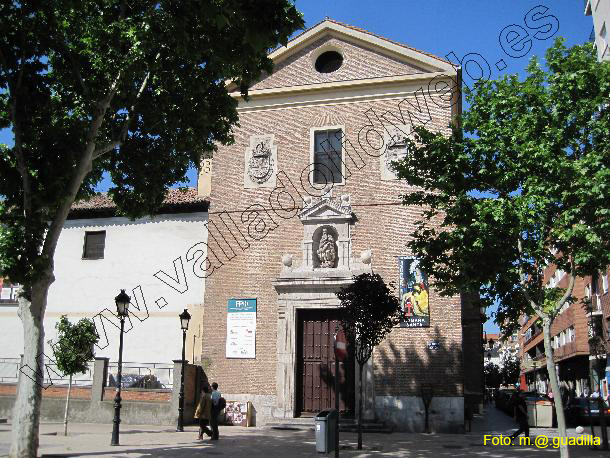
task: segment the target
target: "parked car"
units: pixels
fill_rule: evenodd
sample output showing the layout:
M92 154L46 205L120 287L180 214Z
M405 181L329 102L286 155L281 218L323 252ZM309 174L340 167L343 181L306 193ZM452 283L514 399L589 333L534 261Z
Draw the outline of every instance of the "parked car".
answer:
M546 394L544 394L536 392L525 392L525 398L526 402L552 401L551 400Z
M573 425L592 424L599 424L599 408L598 399L579 397L571 400L569 405L564 409L567 423ZM605 401L604 403L606 422L610 426L610 409Z
M127 374L123 374L121 380L121 388L133 388L156 389L163 388L163 386L157 379L155 375ZM117 387L117 382L113 374L109 374L109 387Z

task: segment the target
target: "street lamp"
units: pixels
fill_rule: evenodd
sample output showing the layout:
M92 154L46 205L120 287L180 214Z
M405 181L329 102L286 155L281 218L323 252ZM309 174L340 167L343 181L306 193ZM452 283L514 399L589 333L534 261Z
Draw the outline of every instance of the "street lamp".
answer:
M179 407L178 409L179 413L178 418L177 431L182 432L184 431L183 426L184 395L184 382L185 360L185 346L186 334L191 316L185 308L184 311L179 315L181 327L183 333L182 346L181 373L181 379L179 397Z
M111 445L119 445L119 428L120 420L121 398L122 372L122 363L123 341L124 323L127 316L130 302L130 297L126 294L124 289L121 289L121 292L115 298L115 302L118 316L120 320L120 336L117 381L117 387L114 402L114 407L115 409L113 423L113 428L111 441Z

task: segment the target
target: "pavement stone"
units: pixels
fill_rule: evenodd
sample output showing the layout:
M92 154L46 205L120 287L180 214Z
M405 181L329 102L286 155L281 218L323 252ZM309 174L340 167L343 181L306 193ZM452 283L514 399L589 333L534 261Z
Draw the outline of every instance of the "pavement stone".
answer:
M197 430L195 426L185 426L185 432L177 433L173 427L144 425L121 425L120 446L109 446L112 428L112 424L70 424L67 438L62 435L63 425L59 423L43 423L41 427L39 456L47 458L60 457L184 457L203 456L249 457L320 457L325 455L316 453L314 432L306 430L277 430L269 428L220 427L220 441L196 440ZM451 458L460 457L544 457L559 456L559 451L552 446L552 438L557 436L555 430L550 428L531 428L532 437L543 434L550 438L551 444L547 449L539 449L534 445L526 446L484 445L484 435L510 435L516 428L514 420L490 406L483 415L475 417L471 432L464 434L432 434L402 433L382 434L370 433L364 434L364 450L356 450L357 435L353 433L341 433L341 457L370 457L374 456ZM610 456L610 452L596 452L586 445L570 445L571 457ZM0 457L8 454L10 438L10 424L0 424ZM569 429L569 437L579 437L574 429ZM584 434L591 433L588 427Z

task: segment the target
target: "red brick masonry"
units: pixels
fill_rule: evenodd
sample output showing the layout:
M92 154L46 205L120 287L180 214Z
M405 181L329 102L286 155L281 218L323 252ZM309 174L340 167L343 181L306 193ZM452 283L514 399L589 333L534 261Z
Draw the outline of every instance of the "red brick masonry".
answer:
M123 401L164 402L170 402L172 393L171 390L145 390L123 389L121 393L121 397ZM43 391L43 397L56 398L65 398L67 393L67 387L61 386L51 386ZM91 387L73 387L71 391L71 399L91 399ZM0 384L0 396L12 396L16 395L16 384ZM113 400L115 393L115 389L110 387L104 388L104 400Z

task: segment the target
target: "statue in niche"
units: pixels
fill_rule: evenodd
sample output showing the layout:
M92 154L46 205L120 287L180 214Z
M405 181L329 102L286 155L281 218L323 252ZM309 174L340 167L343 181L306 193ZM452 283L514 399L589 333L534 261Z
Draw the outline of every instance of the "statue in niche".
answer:
M334 267L336 256L335 240L331 234L329 234L327 229L323 227L321 237L319 242L319 246L317 252L318 257L320 262L320 267L326 268L330 268Z

